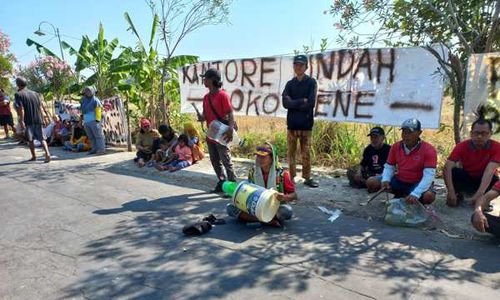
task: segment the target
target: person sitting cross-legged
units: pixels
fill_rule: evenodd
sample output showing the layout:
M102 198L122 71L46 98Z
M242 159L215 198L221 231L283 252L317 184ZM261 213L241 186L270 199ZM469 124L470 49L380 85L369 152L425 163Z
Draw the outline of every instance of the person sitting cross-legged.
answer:
M419 139L422 132L420 121L413 118L404 121L401 127L402 131L402 140L392 145L389 154L382 176L382 188L392 192L396 198L405 198L408 204L416 204L418 200L423 204L431 204L435 199L435 193L432 189L433 182L435 178L437 159L437 151L431 144ZM397 167L397 173L394 172Z
M297 195L295 191L295 186L288 171L280 167L276 150L274 146L267 142L265 145L257 147L256 152L256 157L255 166L249 171L248 178L250 182L268 189L276 189L278 193L277 198L281 203L275 217L267 224L276 227L281 227L284 221L291 219L293 212L292 208L288 203L297 199ZM255 217L238 209L234 204L230 203L226 208L228 215L247 222L258 222L259 220Z
M460 143L455 146L445 164L444 173L444 177L448 192L447 195L447 205L456 207L466 194L472 195L471 199L473 204L490 189L499 179L497 170L500 166L500 143L491 139L492 131L492 125L491 121L480 118L472 123L471 132L471 138Z
M150 162L150 166L153 166L157 162L164 162L167 157L172 153L173 153L176 145L178 136L174 129L168 125L163 124L158 127L158 130L160 137L153 140L152 151L152 157Z
M140 130L136 136L136 150L137 148L136 158L133 159L138 165L140 167L144 167L146 163L152 158L153 151L152 151L154 140L159 139L159 132L151 128L151 123L148 119L144 118L140 122Z
M359 165L349 169L347 175L349 180L349 184L353 187L362 188L367 188L368 192L374 192L380 189L383 169L386 162L391 146L385 143L385 133L382 127L375 127L370 130L368 135L370 138L370 143L364 150L362 159Z
M91 143L89 139L86 134L86 132L83 127L82 120L75 120L73 125L71 137L69 141L64 142L63 146L63 150L75 152L80 152L89 151L91 148Z

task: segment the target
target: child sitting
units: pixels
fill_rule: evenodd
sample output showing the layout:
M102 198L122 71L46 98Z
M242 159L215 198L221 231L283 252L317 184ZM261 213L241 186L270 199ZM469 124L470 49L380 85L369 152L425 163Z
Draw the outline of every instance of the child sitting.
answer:
M148 167L152 167L163 164L164 163L168 160L171 155L173 151L172 146L168 141L162 138L161 138L159 139L158 140L158 145L159 149L153 154L151 160L145 165Z
M191 165L193 161L191 148L189 146L189 140L186 134L181 134L177 140L177 144L175 148L175 152L168 158L166 162L160 165L157 165L157 169L162 170L168 170L172 172L185 168Z

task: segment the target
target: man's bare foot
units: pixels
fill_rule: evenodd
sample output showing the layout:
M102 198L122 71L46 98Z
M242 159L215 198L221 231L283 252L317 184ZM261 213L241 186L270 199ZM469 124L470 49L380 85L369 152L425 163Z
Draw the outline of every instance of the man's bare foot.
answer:
M165 170L165 166L164 168L161 164L157 164L156 163L155 168L160 171L164 171Z
M36 161L36 157L32 157L32 158L27 161Z
M46 156L44 162L45 163L49 163L51 161L51 157L50 156Z

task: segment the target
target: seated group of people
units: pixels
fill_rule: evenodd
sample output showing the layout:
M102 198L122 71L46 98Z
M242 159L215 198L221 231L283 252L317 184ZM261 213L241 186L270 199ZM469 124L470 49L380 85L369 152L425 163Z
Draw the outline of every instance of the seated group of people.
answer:
M354 187L366 187L369 193L382 189L391 192L398 198L405 198L408 204L414 204L418 201L424 204L431 204L435 199L435 192L433 188L437 164L437 152L432 145L420 139L422 131L420 122L415 119L408 119L401 125L402 140L389 147L385 142L385 134L383 129L379 127L373 128L369 133L371 144L365 148L360 165L347 171L350 185ZM447 205L454 207L464 200L466 195L470 197L470 202L475 208L471 221L478 231L485 232L500 236L500 217L485 213L491 209L488 204L500 194L500 183L497 170L500 166L500 143L491 139L492 133L492 123L484 118L480 118L471 125L471 138L456 145L446 161L443 174L447 190Z
M48 146L61 146L65 150L75 152L84 152L88 151L92 148L90 140L87 135L82 123L82 120L75 118L61 120L60 116L54 115L51 122L46 116L44 122L47 125L43 127L43 132L47 139ZM27 143L27 141L23 130L18 127L16 133L15 138L22 143ZM40 141L34 140L35 146L40 146Z
M382 127L373 127L369 133L371 143L365 148L362 161L358 167L347 172L351 186L367 188L369 192L383 190L393 193L395 197L405 199L408 204L417 204L418 200L423 206L434 202L436 193L433 187L436 173L437 161L437 151L430 143L423 141L420 137L422 133L421 124L416 118L404 121L401 127L402 140L391 146L385 143L385 133ZM500 236L500 217L487 213L489 203L500 195L500 183L497 170L500 166L500 143L492 139L492 122L481 117L473 123L471 129L471 138L457 144L449 156L444 169L444 177L447 188L447 204L453 207L458 205L466 196L470 196L470 203L475 207L471 220L473 225L479 232L486 232ZM250 170L247 180L263 187L276 189L281 204L275 218L267 225L282 226L283 222L292 217L292 207L286 203L297 199L295 186L289 172L280 167L275 148L268 143L257 148L255 167ZM228 215L247 222L254 222L258 221L255 217L237 208L234 204L230 203L226 207Z
M200 160L204 157L203 147L200 141L200 135L195 127L192 123L188 123L184 124L184 131L181 135L177 135L173 128L167 125L160 125L157 130L151 128L151 122L147 119L143 118L140 122L140 129L136 136L136 146L137 152L135 160L140 168L145 166L154 167L161 171L166 170L173 172L190 166Z

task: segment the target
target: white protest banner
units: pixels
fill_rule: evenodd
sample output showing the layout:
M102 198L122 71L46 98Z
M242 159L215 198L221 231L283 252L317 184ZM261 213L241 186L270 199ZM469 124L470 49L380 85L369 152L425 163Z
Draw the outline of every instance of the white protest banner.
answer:
M488 112L487 117L493 119L495 123L500 123L500 52L492 53L476 54L470 55L467 75L466 89L464 107L464 124L462 132L464 136L468 135L472 123L476 118L475 114L481 105L487 107ZM497 133L500 132L500 128L497 128Z
M414 117L419 119L425 128L439 128L443 86L443 77L439 70L439 64L436 58L424 48L393 48L371 49L341 50L308 55L309 65L307 74L318 80L318 92L314 118L334 121L372 123L387 125L399 125L406 119ZM220 69L223 79L223 87L230 96L235 115L268 116L286 117L286 109L282 107L281 94L287 81L293 78L293 56L276 56L247 59L237 59L203 62L183 67L178 69L181 95L181 112L188 113L194 112L193 103L201 110L202 98L207 91L200 76L208 67ZM447 60L447 52L439 44L435 49Z

